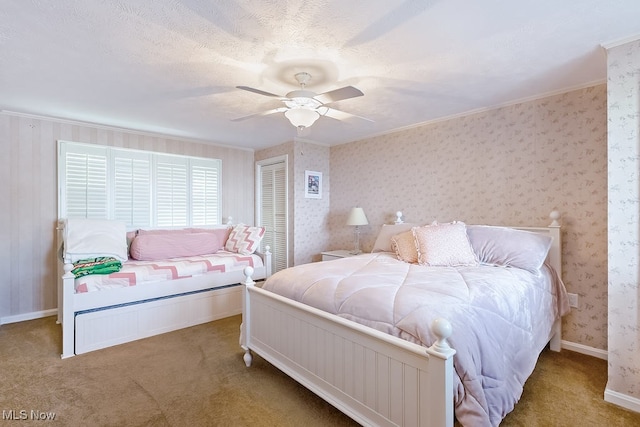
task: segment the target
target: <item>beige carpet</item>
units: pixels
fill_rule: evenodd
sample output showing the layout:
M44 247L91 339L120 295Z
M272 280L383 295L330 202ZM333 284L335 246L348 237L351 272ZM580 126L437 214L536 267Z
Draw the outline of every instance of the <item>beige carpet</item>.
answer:
M245 368L238 342L240 316L230 318L62 360L59 358L61 334L54 317L0 326L0 408L3 412L0 425L143 426L353 426L354 422L257 356L251 368ZM567 351L557 354L545 350L534 373L526 385L524 395L514 411L504 421L503 426L640 426L640 415L604 402L602 396L606 381L606 362ZM45 417L48 413L56 414L53 422L30 420L34 414ZM7 420L11 417L27 417L23 422Z

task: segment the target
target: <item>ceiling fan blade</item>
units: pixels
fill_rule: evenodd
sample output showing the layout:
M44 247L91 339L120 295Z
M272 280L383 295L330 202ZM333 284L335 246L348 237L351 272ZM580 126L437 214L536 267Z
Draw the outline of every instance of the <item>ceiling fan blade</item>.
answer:
M330 91L314 96L314 100L315 99L323 104L326 104L356 97L364 95L362 91L352 86L346 86L341 88Z
M357 118L371 122L375 121L364 117L363 117L349 113L339 110L327 107L321 107L317 110L322 114L320 115L328 117L338 120L345 120L353 118ZM326 112L321 111L326 108Z
M262 116L270 115L271 114L283 112L287 110L287 108L285 107L282 107L270 110L269 110L259 113L257 113L242 117L233 119L230 121L241 121L255 117Z
M248 91L262 95L270 97L272 97L280 99L287 99L278 95L274 94L264 91L250 87L244 86L236 86L236 88Z

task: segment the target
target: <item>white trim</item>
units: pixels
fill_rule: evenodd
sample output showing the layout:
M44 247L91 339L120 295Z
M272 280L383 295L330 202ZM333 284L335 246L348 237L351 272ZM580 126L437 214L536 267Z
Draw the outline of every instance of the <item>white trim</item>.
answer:
M369 139L398 132L404 131L424 126L459 118L465 117L484 112L491 111L511 106L567 93L574 91L597 86L597 85L606 84L607 80L605 78L569 87L534 95L532 96L509 101L499 104L479 108L426 121L384 131L367 135L357 139L341 142L335 146Z
M620 39L614 40L609 42L601 43L601 47L602 47L607 50L632 42L634 42L640 40L640 34L636 34Z
M599 349L581 344L576 343L568 341L562 340L561 343L561 348L601 359L608 360L608 352L605 350Z
M243 151L256 152L253 148L240 147L235 145L225 144L219 142L187 137L177 134L173 134L166 132L156 131L146 131L114 125L107 125L94 122L75 119L69 119L58 117L41 115L30 113L7 110L0 110L0 113L18 117L49 121L54 121L60 123L81 126L90 126L99 129L130 133L143 136L155 137L159 137L170 140L189 142L214 146L222 148L239 150Z
M8 316L0 318L0 325L8 324L48 317L57 315L58 311L56 307L55 309L51 309L20 314L16 315Z
M604 397L605 401L622 407L626 409L640 413L640 399L618 392L609 389L607 384L607 387L605 388Z

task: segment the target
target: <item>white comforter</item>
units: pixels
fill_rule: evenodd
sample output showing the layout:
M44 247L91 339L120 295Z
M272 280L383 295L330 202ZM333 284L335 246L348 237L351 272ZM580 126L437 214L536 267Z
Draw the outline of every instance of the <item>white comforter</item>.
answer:
M262 287L273 292L407 340L429 346L434 342L429 326L434 318L443 317L451 322L454 331L449 341L456 350L454 388L456 418L465 426L497 426L520 398L525 381L534 369L538 356L551 337L554 321L569 311L565 288L555 273L546 267L537 275L521 269L488 266L470 267L426 267L398 261L391 253L374 253L336 260L302 265L280 271L269 278Z

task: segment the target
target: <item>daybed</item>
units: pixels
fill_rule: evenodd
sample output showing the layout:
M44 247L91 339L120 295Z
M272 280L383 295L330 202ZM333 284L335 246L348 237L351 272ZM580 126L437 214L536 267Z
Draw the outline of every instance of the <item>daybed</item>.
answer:
M260 287L249 284L245 287L241 341L247 366L251 364L252 350L358 422L368 426L453 426L455 416L463 426L495 426L511 411L521 395L524 383L533 370L539 354L550 341L551 350L560 351L561 317L569 311L565 288L561 281L561 247L558 214L554 211L550 227L513 228L482 226L467 226L463 223L433 224L423 227L403 224L383 226L372 253L293 267L274 274Z
M270 275L271 257L268 246L263 254L255 251L265 230L259 227L223 225L206 228L173 230L143 230L127 231L123 223L116 221L71 219L60 221L58 229L61 246L61 263L63 270L58 291L58 323L62 323L62 359L71 356L241 313L242 281L264 279ZM82 269L102 265L106 272L113 263L118 267L111 274L91 274L78 277Z

